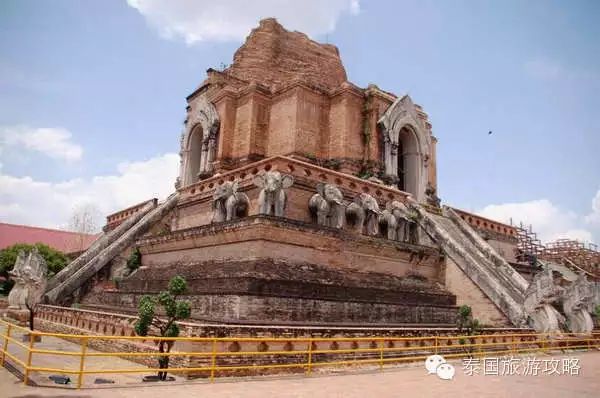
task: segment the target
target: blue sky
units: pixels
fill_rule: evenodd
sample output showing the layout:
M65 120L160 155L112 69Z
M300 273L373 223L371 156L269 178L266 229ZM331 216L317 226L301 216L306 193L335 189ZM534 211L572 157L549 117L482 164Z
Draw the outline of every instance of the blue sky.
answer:
M1 1L0 6L0 221L53 226L64 225L75 207L90 202L104 214L152 196L168 194L177 171L179 137L185 112L185 97L204 79L205 69L231 63L233 53L261 17L276 16L287 28L305 31L318 40L338 45L349 79L363 88L370 83L397 94L407 93L428 112L438 143L439 193L445 203L503 220L510 217L533 224L546 240L564 235L600 242L600 122L598 118L600 79L600 3L596 1L381 1L333 0L329 2L255 1L251 10L245 0L220 1L217 10L214 1L119 0L101 1Z

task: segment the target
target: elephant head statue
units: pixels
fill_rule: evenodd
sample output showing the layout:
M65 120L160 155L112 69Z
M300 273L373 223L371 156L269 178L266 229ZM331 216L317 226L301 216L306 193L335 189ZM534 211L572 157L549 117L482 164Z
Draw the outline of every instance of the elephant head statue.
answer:
M247 215L249 204L249 200L246 194L238 191L238 181L227 181L217 187L213 196L213 217L212 222L230 221L236 218L243 217Z
M259 210L259 214L274 215L278 217L283 217L285 209L287 197L284 190L290 187L294 181L293 177L289 175L283 175L276 171L268 171L268 172L256 175L253 181L255 185L261 189L258 199Z
M391 240L404 241L408 241L411 233L411 221L408 215L408 209L403 203L394 200L387 203L386 208L379 216L379 224L386 227L387 233L387 238Z
M317 217L317 221L319 225L327 226L340 229L343 228L345 216L345 206L343 200L343 195L339 188L332 184L319 183L316 188L318 193L314 194L309 201L309 210Z
M377 200L367 193L361 193L355 197L353 202L347 207L346 212L348 219L352 221L355 229L358 233L362 233L364 224L366 226L366 234L373 236L377 235L379 230L378 225L378 220L380 213L379 206Z

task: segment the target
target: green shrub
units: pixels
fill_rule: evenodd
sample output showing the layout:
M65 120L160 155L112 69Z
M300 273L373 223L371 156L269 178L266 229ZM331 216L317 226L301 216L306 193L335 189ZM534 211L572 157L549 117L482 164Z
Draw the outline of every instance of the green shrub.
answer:
M142 257L141 253L137 247L131 253L126 265L130 273L134 271L140 267L141 265L141 257Z

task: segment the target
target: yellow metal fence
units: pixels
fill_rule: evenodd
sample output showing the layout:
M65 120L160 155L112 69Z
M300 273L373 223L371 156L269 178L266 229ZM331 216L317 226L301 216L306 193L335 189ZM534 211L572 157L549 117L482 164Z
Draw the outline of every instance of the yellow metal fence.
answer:
M316 368L361 365L376 365L382 370L386 364L424 360L430 354L441 354L448 358L517 355L521 353L544 352L551 350L587 350L600 348L600 333L559 335L523 333L451 336L401 337L193 337L163 338L162 340L187 343L195 349L191 351L179 350L168 353L158 353L146 342L156 342L159 338L134 336L76 335L34 331L0 320L3 331L0 366L8 362L23 373L23 383L28 383L33 372L46 373L72 374L77 376L76 387L81 388L86 374L112 374L147 373L163 371L170 373L208 377L212 382L217 376L241 372L251 373L272 370L294 370L310 374ZM134 361L153 360L162 356L187 358L188 362L181 366L164 368L142 366L131 368L88 368L85 363L95 357L109 357L130 358ZM40 338L56 338L77 343L81 349L75 351L36 348L36 341ZM46 367L33 365L34 356L66 356L78 359L69 367ZM88 350L91 342L115 342L143 343L127 351L107 352ZM247 346L255 344L256 350L242 350L240 344ZM269 350L268 343L278 346L283 345L283 349ZM26 337L19 341L18 336ZM227 346L227 350L218 349Z

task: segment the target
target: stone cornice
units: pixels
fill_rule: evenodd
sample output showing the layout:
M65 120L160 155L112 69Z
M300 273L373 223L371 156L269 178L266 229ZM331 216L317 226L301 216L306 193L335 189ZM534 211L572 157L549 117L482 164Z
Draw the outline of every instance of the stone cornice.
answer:
M267 231L274 229L281 230L280 238L276 243L311 246L315 244L314 234L319 235L318 243L319 247L352 246L353 250L370 252L374 250L383 257L393 256L397 259L403 257L409 262L413 257L418 258L419 264L423 261L436 262L442 254L437 248L404 242L393 241L382 237L375 237L359 234L352 231L337 229L285 218L261 215L256 215L225 222L209 224L175 231L165 235L146 237L137 240L136 244L144 254L166 252L174 250L183 250L206 245L211 246L213 237L218 235L221 245L224 239L229 242L251 240L268 240L271 235ZM229 234L231 238L224 238Z

